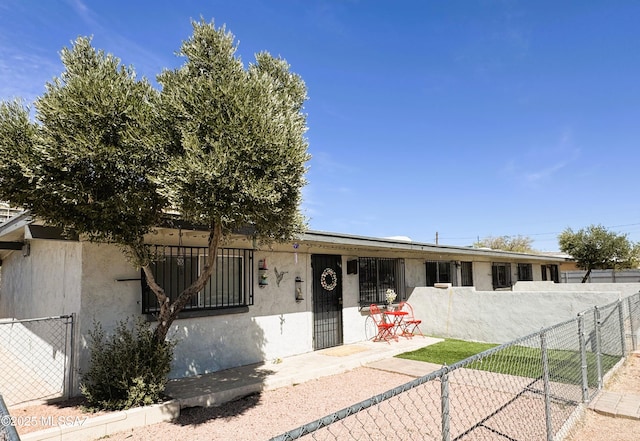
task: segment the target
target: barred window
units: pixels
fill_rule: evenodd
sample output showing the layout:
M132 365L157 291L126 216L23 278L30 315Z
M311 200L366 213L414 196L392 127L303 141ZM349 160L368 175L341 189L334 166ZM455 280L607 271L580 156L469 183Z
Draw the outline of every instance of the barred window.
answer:
M404 259L362 257L358 259L359 265L359 297L361 306L367 306L373 303L378 304L386 303L386 289L394 289L397 295L396 302L405 298L404 294L405 288Z
M543 282L549 280L559 284L559 270L558 265L541 265L542 278Z
M253 251L246 249L220 249L214 272L203 289L191 298L190 303L185 306L185 310L204 310L229 308L253 305ZM172 302L189 286L195 281L206 263L208 247L198 247L155 246L153 252L156 257L150 265L156 282L165 290ZM143 271L142 275L143 313L151 313L158 310L158 303L155 295L148 285Z
M473 262L467 262L463 261L461 264L461 286L473 286Z
M524 263L518 263L518 280L521 281L533 281L533 275L532 264Z
M426 261L426 286L433 286L437 283L450 283L454 284L455 274L453 262L447 261Z
M511 267L510 263L492 263L492 275L493 287L494 289L511 287Z

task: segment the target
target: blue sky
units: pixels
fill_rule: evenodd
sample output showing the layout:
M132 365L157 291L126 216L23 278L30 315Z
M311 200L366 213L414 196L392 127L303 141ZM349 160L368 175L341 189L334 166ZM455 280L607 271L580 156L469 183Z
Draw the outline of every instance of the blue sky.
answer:
M242 1L175 1L3 0L0 4L0 100L21 97L29 103L44 92L44 83L63 72L58 52L79 36L93 36L93 46L113 54L151 81L164 68L174 68L183 61L174 54L191 32L190 20L202 18L228 27L239 43L238 53L247 64L262 50L284 57L308 85L308 139L311 156L303 206L311 229L377 237L405 235L416 241L433 243L437 231L440 244L469 246L479 237L521 234L534 238L534 249L557 251L557 235L567 227L577 229L596 223L640 241L640 220L638 159L640 132L640 1L363 1Z

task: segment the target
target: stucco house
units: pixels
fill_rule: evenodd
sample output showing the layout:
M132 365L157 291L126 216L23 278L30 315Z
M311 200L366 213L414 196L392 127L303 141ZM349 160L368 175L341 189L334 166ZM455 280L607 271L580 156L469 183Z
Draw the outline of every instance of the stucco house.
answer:
M558 281L558 266L565 260L559 257L420 243L411 240L365 237L308 230L297 242L267 246L254 242L251 237L239 234L225 244L218 257L216 272L205 289L197 295L174 323L168 337L178 340L171 378L189 376L365 340L370 337L367 327L370 303L385 303L385 291L393 288L401 299L411 300L416 287L466 286L479 291L509 290L516 281ZM118 247L63 237L57 229L42 225L24 212L0 225L0 318L24 318L76 314L74 370L86 368L88 360L87 336L96 320L109 330L121 319L143 315L152 321L157 304L140 271L131 266ZM205 255L208 232L186 226L175 228L159 228L145 239L155 248L158 257L153 266L156 278L173 297L195 277ZM429 324L425 322L424 332L429 332Z

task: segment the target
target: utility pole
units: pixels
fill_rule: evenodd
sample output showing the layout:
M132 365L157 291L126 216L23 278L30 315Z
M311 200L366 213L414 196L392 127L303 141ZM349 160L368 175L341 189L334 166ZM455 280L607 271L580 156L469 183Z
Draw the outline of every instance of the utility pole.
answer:
M439 234L436 230L435 237L435 244L438 245L439 239Z

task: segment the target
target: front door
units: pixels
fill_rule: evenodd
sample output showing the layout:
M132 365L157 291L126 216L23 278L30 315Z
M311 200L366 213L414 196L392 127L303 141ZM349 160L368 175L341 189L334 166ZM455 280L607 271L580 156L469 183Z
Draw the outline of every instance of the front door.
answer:
M311 259L313 278L313 300L314 322L314 349L318 350L343 344L342 327L342 277L341 256L331 255L312 255Z

